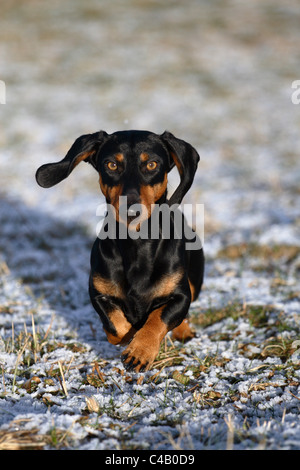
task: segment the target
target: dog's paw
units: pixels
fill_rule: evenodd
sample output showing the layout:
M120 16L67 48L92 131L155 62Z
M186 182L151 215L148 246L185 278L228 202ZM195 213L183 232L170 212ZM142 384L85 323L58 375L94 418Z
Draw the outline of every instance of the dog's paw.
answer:
M153 363L158 353L159 349L159 344L157 345L149 342L141 341L137 338L134 338L122 354L121 358L123 363L126 370L134 370L137 372L143 372L149 370Z
M186 342L194 338L196 335L195 331L191 328L189 324L187 319L184 319L180 325L172 330L172 338L181 342Z

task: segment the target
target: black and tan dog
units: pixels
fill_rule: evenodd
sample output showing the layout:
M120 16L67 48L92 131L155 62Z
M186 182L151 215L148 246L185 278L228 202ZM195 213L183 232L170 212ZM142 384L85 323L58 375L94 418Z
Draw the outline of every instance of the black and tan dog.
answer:
M180 204L193 181L199 159L199 155L191 145L175 137L168 131L159 136L150 131L118 131L110 135L103 131L79 137L74 143L62 161L41 166L37 171L36 178L39 185L46 188L53 186L66 178L81 161L89 162L99 174L100 186L108 204L115 208L116 228L115 237L98 237L93 246L91 254L91 269L89 290L92 303L100 317L109 342L116 345L129 343L121 355L125 368L140 371L148 370L157 356L162 339L171 329L175 339L186 340L194 336L186 319L191 301L198 297L203 280L204 258L201 246L194 250L187 250L185 245L186 239L184 233L182 237L175 237L174 213L170 212L170 237L164 237L161 228L161 218L158 219L158 237L118 237L121 224L125 225L127 230L133 217L130 208L134 204L141 204L139 224L134 226L136 231L141 230L142 224L149 224L153 218L153 208L167 205ZM180 175L180 183L171 198L167 201L167 173L176 165ZM120 196L127 196L127 220L120 219Z

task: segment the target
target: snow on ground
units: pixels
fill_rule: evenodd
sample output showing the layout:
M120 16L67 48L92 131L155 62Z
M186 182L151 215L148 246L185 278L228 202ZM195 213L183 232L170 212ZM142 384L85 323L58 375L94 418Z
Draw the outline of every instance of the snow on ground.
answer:
M31 445L36 448L114 449L300 449L300 319L300 194L299 190L300 106L292 103L292 81L299 79L299 7L296 0L273 0L246 2L159 1L54 1L50 4L37 0L22 3L11 1L2 9L0 35L1 80L6 84L6 104L1 104L0 223L0 448ZM191 306L191 314L198 336L184 346L166 339L154 368L145 374L125 373L120 360L121 349L108 344L87 292L90 250L98 221L96 210L103 201L98 189L97 176L88 165L81 164L67 181L47 191L35 184L34 173L41 164L60 159L79 135L101 129L111 132L130 128L147 129L160 133L167 129L196 146L201 156L198 173L186 201L205 204L205 250L207 259L205 285L200 298ZM177 183L174 175L170 183L171 191Z

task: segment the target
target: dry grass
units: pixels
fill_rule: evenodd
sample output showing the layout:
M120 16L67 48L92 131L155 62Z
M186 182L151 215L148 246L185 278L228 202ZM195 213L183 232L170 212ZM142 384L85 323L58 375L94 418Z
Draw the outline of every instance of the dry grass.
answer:
M248 257L258 258L268 262L272 261L283 260L288 263L295 259L300 253L300 247L291 245L276 245L272 246L266 245L260 245L252 243L243 243L237 244L229 245L219 251L217 257L225 258L235 260L240 258L244 258Z
M273 305L251 305L241 304L238 302L232 302L220 308L210 308L204 311L194 311L190 321L194 324L202 328L207 327L218 322L220 322L227 318L232 318L234 321L241 317L248 319L252 326L257 327L265 325L267 321L268 316L274 309Z
M40 434L38 428L34 428L27 430L19 428L28 420L15 420L10 423L10 428L0 431L0 450L43 450L46 446L58 449L62 447L68 447L68 443L71 436L71 432L55 429L57 428L52 428L49 434Z
M180 345L176 344L172 341L171 337L167 336L164 340L160 348L160 351L153 365L153 368L161 370L167 367L178 365L182 363L183 359L182 353L184 352L184 348Z
M46 440L45 436L38 434L38 429L32 429L28 431L26 430L8 431L10 430L0 431L0 450L34 450L43 449L47 443L48 437Z
M222 394L213 384L209 389L203 389L201 384L214 368L219 374L226 373L227 367L231 360L218 354L209 354L202 358L197 357L183 343L173 342L171 337L167 336L161 346L159 354L153 366L154 371L146 378L142 375L136 376L116 367L111 368L109 362L98 358L91 363L82 362L82 355L85 351L84 345L74 341L61 342L54 339L52 333L52 323L45 333L38 328L32 314L30 329L24 325L24 329L17 334L12 328L11 337L3 341L4 349L16 355L15 367L9 371L2 366L3 397L8 399L11 393L20 394L34 394L35 399L48 407L59 406L60 400L66 401L75 393L85 393L79 387L94 387L95 392L85 395L85 406L76 422L86 428L91 424L94 415L100 416L104 413L114 420L114 426L122 426L122 420L127 419L129 429L135 426L139 419L139 410L145 399L142 392L135 392L130 400L131 408L126 412L114 402L114 391L121 393L127 384L145 385L155 387L165 383L165 408L172 404L168 394L168 381L172 382L174 388L180 390L184 389L193 407L204 409L209 408L217 409L230 400L238 409L237 401L251 401L251 394L257 392L266 392L275 387L284 391L286 387L297 386L298 382L294 376L294 372L299 369L300 365L290 361L298 345L296 340L285 339L281 332L287 330L289 326L284 323L284 314L270 305L248 305L235 302L218 309L211 309L193 316L193 323L208 334L212 343L220 341L236 342L236 355L263 361L260 366L245 372L245 379L253 375L253 382L246 392L238 392L234 389ZM0 449L13 450L55 448L66 448L72 445L72 435L70 431L60 430L52 426L48 434L41 434L35 425L29 430L23 429L13 421L8 429L0 431ZM39 369L40 364L48 353L52 354L57 348L65 350L66 355L72 353L72 359L64 361L58 360L51 362L46 369ZM242 339L236 325L240 318L254 328L253 338ZM68 385L68 379L75 368L83 378L80 386L75 390ZM168 417L162 412L159 419L164 420L173 429L183 421L180 414ZM232 328L221 327L222 333L209 332L208 327L217 322L221 323L228 318L234 319L229 324ZM106 390L111 396L110 404L100 405L96 395ZM271 336L266 334L265 340L258 342L254 336L261 330L266 333L271 329L275 334ZM281 359L281 364L267 365L263 363L269 356ZM125 435L122 442L124 449L132 445ZM286 379L277 380L276 373L281 373ZM99 423L98 430L109 433L109 429L103 428ZM267 369L269 370L267 378L259 376ZM236 440L246 433L239 430L240 435L234 434ZM188 358L190 365L183 365Z

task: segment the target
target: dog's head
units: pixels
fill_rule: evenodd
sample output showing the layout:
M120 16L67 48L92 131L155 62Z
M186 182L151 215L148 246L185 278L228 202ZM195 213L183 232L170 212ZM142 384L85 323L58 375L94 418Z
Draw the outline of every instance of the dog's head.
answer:
M39 185L46 188L52 187L66 178L81 161L89 162L99 174L99 181L101 189L108 203L114 206L116 213L117 220L119 220L119 207L120 196L126 196L128 208L134 204L139 204L145 208L145 218L149 217L151 213L151 205L158 203L166 202L167 192L167 173L176 165L180 175L180 183L168 202L171 205L180 203L192 184L199 159L197 151L189 144L166 131L161 136L151 132L130 130L131 131L121 131L110 134L103 131L81 136L74 143L63 160L56 163L49 163L42 166L37 170L36 179Z

